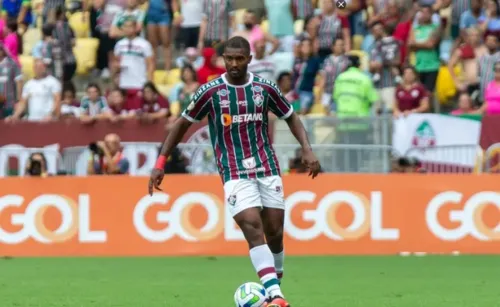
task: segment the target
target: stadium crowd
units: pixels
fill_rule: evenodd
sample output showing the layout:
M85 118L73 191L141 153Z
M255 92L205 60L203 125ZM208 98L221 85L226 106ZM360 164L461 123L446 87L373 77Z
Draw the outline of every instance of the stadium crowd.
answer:
M8 121L50 121L74 117L87 125L102 120L116 121L137 118L147 124L166 117L173 121L187 104L199 85L224 73L222 47L225 40L237 34L250 40L254 59L248 69L275 82L300 114L335 114L340 117L360 117L389 112L397 116L421 112L450 112L454 114L494 114L500 112L500 54L498 50L500 27L500 3L494 0L254 0L241 3L237 0L149 0L94 0L90 2L55 0L3 0L0 28L0 117Z

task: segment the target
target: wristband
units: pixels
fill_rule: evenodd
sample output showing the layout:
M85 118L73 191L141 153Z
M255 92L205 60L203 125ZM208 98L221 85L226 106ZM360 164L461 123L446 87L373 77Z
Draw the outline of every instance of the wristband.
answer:
M180 14L177 10L175 13L174 11L174 16L175 18L181 15Z
M165 170L164 169L166 161L167 160L165 156L161 155L157 158L157 160L155 165L155 169Z

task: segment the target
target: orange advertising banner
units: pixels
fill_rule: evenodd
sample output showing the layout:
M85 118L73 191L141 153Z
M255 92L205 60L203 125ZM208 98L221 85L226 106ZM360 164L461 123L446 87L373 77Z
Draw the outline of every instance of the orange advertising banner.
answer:
M58 177L41 179L31 178L10 178L0 180L0 256L149 256L172 255L246 255L248 251L242 233L235 225L224 204L223 189L218 176L171 175L166 177L163 185L164 191L147 196L147 178L133 177ZM299 175L284 176L286 204L285 246L288 255L381 254L396 254L402 252L500 254L500 187L497 175L322 175L315 180Z

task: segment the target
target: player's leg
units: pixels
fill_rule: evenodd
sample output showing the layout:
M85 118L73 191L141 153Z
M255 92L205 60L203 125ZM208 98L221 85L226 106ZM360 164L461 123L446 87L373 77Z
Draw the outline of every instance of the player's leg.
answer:
M280 283L283 276L284 268L284 247L283 243L284 223L284 210L280 208L274 208L264 207L261 213L262 218L263 222L264 231L267 243L273 255L274 259L275 269Z
M276 296L283 297L275 269L274 264L274 257L265 240L264 230L261 215L262 206L257 181L253 180L246 180L234 180L226 182L224 186L226 200L229 206L229 209L235 221L242 231L249 246L249 250L251 261L263 285L271 296Z
M283 187L281 177L276 176L269 177L258 179L259 185L259 190L263 207L261 214L267 243L273 255L275 268L277 275L279 274L280 280L283 275L284 253L283 239L284 227L284 208L285 210ZM282 300L278 297L274 297L271 295L272 300L271 304L289 306L287 302Z

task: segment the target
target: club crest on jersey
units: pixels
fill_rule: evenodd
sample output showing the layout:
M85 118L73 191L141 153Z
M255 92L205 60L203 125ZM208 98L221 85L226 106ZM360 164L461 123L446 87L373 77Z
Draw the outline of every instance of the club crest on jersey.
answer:
M242 164L245 169L254 169L256 166L256 161L254 157L252 157L242 160Z
M228 91L226 89L222 89L218 91L217 94L217 95L223 97L221 96L226 96L228 95Z
M262 106L263 102L264 102L263 89L261 86L256 86L252 87L253 94L252 98L256 106Z
M236 195L230 195L227 200L229 205L232 206L234 206L236 203L237 199Z

